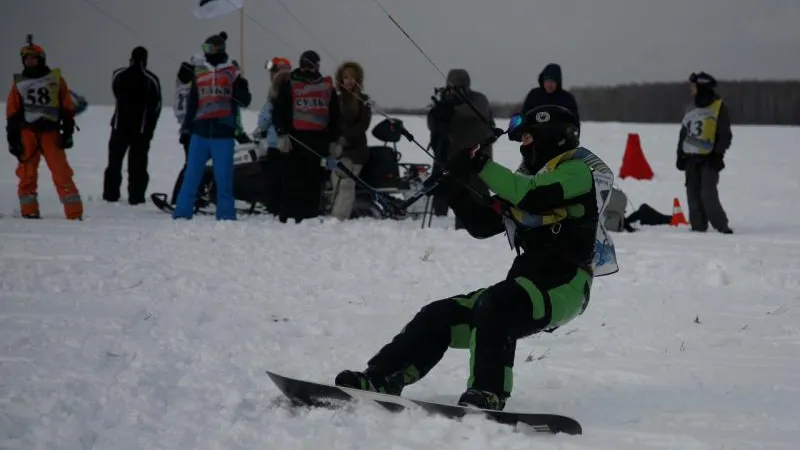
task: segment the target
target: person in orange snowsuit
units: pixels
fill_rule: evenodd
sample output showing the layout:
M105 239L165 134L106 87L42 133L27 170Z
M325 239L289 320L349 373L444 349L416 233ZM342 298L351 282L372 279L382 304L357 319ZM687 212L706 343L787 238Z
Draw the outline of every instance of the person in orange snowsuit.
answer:
M75 108L68 86L59 69L47 67L45 49L33 43L31 35L27 44L20 51L24 68L21 74L16 74L7 99L7 135L9 150L19 161L16 171L19 180L18 191L22 218L41 218L37 196L39 163L43 155L50 170L54 184L68 219L81 220L83 213L83 204L78 190L73 180L73 172L68 162L65 150L73 147L74 120Z

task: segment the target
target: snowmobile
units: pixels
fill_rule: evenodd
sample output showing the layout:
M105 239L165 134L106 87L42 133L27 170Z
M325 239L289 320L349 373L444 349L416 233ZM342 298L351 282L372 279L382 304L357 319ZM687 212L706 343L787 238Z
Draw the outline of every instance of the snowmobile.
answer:
M386 208L378 195L385 195L404 200L412 196L430 175L431 164L401 163L402 155L396 148L402 136L387 118L373 128L372 135L383 144L370 146L370 159L364 166L359 177L371 190L357 185L355 204L352 218L365 217L397 220L422 217L427 209L427 203L422 203L406 211L400 212L393 208ZM251 142L237 143L234 152L234 197L238 214L263 214L267 211L264 202L267 186L263 166L267 151L266 142L257 136L251 136ZM195 206L195 213L205 215L213 215L216 198L216 188L213 177L212 161L208 161ZM334 192L330 176L326 176L321 202L321 210L325 216L331 211ZM169 203L167 193L153 193L150 198L156 206L166 212L171 212L173 208ZM322 158L321 164L326 166L326 160ZM403 122L392 119L395 124Z

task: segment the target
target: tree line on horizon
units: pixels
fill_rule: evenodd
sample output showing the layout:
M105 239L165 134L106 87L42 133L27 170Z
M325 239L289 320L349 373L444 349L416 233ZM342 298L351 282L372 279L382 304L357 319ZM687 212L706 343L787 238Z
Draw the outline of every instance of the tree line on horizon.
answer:
M688 82L654 82L610 86L580 87L568 89L577 99L582 121L645 123L679 123L691 101ZM717 91L727 103L733 123L755 125L800 125L800 80L790 81L724 81L720 80ZM508 117L520 111L522 105L521 98L519 103L492 103L494 117ZM424 115L430 105L417 108L387 108L387 112L394 114Z

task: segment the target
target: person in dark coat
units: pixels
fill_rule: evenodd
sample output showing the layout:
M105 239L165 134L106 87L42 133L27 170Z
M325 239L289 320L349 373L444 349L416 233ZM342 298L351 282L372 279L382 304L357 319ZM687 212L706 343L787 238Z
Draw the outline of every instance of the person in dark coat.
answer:
M573 95L568 91L563 88L562 70L559 64L550 63L543 69L538 78L538 86L529 91L524 101L521 113L524 114L528 111L542 105L556 105L564 107L571 111L580 122L580 117L577 103Z
M725 168L724 157L732 142L731 122L726 104L715 91L717 82L714 77L704 72L690 74L689 80L694 104L688 109L683 118L679 135L676 166L678 170L685 171L690 226L693 231L702 232L706 231L710 222L714 229L724 234L732 234L726 213L721 204L717 187L719 182L720 172Z
M447 87L434 107L428 112L427 121L437 162L448 161L454 154L482 143L490 135L495 124L489 100L483 93L473 90L469 73L463 69L451 69L447 76ZM469 176L469 188L480 196L488 197L488 189L483 181L473 174ZM445 217L449 207L444 195L436 192L433 201L434 214ZM484 146L483 150L491 160L493 151L491 146ZM460 219L456 218L455 229L463 229ZM433 166L435 174L443 168L438 163Z
M286 154L284 158L284 185L281 191L286 197L282 199L279 220L285 224L291 216L297 224L304 219L318 217L321 212L321 202L325 168L322 164L322 158L328 158L332 148L339 147L340 129L339 101L333 79L329 76L322 76L320 72L320 57L316 52L309 50L301 55L298 68L292 71L290 77L280 88L273 105L272 121L278 135L278 149Z
M133 49L129 66L115 70L112 79L112 88L116 102L115 111L111 121L112 130L108 146L108 165L104 174L103 199L110 202L116 202L120 199L121 172L124 157L128 151L128 200L131 205L144 203L146 190L149 182L148 165L148 155L152 138L161 113L162 103L162 96L159 78L147 68L148 51L140 46Z

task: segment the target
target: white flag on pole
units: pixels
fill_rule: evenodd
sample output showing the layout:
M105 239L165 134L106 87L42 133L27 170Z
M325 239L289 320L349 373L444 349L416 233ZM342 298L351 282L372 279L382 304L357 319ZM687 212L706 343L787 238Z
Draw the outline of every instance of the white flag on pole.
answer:
M199 19L204 20L211 19L225 15L230 14L243 8L244 4L244 0L199 0L198 5L194 12L195 16Z

